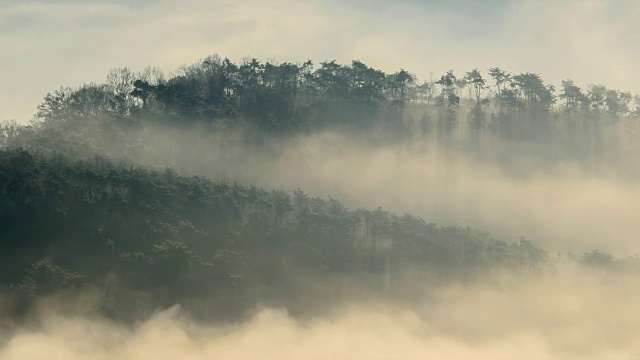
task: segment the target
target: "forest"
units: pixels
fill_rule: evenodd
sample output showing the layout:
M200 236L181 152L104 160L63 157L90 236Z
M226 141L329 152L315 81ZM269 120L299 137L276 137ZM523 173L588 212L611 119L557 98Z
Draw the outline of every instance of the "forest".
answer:
M346 66L335 62L273 63L248 58L239 63L211 55L166 77L158 68L148 67L138 73L123 67L108 72L105 82L63 87L46 95L30 124L3 122L0 134L0 287L17 315L28 312L31 302L48 294L100 289L101 312L115 319L129 319L159 307L210 299L238 313L260 302L289 305L310 292L308 282L330 282L333 294L360 292L392 296L409 293L415 280L431 286L454 283L494 283L507 276L530 277L554 273L565 264L613 272L637 272L640 268L638 256L616 257L596 249L579 254L550 252L525 237L499 240L486 232L463 225L435 223L409 214L399 214L382 209L348 208L339 199L320 197L300 189L264 188L230 178L213 179L201 170L211 157L224 156L236 145L267 157L290 138L331 131L377 146L390 144L430 151L435 147L446 157L456 153L469 154L480 162L495 162L510 170L525 156L534 170L552 168L573 161L594 177L611 171L635 180L639 174L633 137L640 117L640 97L597 84L581 88L568 78L557 88L533 73L513 74L496 67L483 74L478 68L457 76L453 71L422 82L405 69L387 74L356 60ZM180 142L160 141L167 136ZM131 306L139 299L147 305Z

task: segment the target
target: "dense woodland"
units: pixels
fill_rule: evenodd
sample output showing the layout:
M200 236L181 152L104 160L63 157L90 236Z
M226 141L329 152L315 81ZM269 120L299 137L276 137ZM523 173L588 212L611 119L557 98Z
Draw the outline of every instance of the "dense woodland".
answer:
M88 84L75 88L62 88L46 96L31 124L3 123L0 146L0 287L24 304L42 294L90 287L104 289L104 310L116 317L130 307L132 292L152 294L154 305L167 305L195 298L216 298L220 293L237 300L257 286L294 290L299 276L345 279L349 287L364 282L374 291L388 293L408 279L420 279L431 283L489 281L505 271L527 276L554 271L561 261L626 272L640 268L638 258L617 259L596 249L581 256L551 254L525 239L500 241L483 232L456 225L441 226L410 215L393 214L382 209L348 209L337 200L313 197L300 190L269 190L179 173L159 161L142 168L133 155L147 146L140 135L158 128L199 129L200 139L223 146L232 138L258 148L263 140L332 129L389 143L435 143L444 148L461 149L494 159L514 154L513 147L531 149L527 144L548 150L532 153L548 162L574 160L590 169L633 148L624 148L623 136L634 131L640 113L638 97L598 85L581 89L567 79L558 91L535 74L512 74L494 67L486 78L476 69L458 77L451 71L434 80L419 82L407 71L386 74L355 60L350 66L325 61L315 68L311 62L274 64L251 59L238 64L213 56L180 69L169 79L153 67L137 73L124 68L111 70L104 84Z

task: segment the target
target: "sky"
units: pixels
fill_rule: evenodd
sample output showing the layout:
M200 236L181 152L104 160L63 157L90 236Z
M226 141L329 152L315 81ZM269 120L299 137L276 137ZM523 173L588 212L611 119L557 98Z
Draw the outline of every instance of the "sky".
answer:
M182 64L191 63L210 54L218 54L237 62L248 56L265 60L301 62L310 59L316 62L335 59L343 64L358 59L373 67L389 72L404 68L425 81L452 69L458 73L497 66L512 72L540 73L546 81L558 85L562 79L571 78L581 86L601 83L616 89L640 92L640 87L634 79L640 75L640 69L635 60L640 58L640 2L633 0L403 0L396 1L366 0L339 1L335 0L208 0L95 0L91 1L69 0L32 1L28 0L0 0L0 120L28 121L45 95L63 86L75 86L90 82L102 82L110 69L125 66L137 71L149 65L156 66L169 73Z

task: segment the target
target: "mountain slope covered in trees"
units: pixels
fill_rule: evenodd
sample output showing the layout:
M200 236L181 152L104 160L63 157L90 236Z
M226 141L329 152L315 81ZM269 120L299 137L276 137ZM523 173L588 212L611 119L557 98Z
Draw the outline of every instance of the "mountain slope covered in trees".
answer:
M511 244L491 238L486 234L457 226L439 226L409 215L400 216L383 210L348 210L338 200L313 198L298 189L291 195L284 191L272 191L226 183L216 183L200 177L183 177L168 169L163 172L114 165L108 159L97 157L90 162L34 155L22 150L5 150L0 153L2 200L0 215L1 260L0 283L6 288L31 296L66 288L77 288L91 284L108 288L115 295L118 287L165 294L167 301L176 301L193 296L213 296L221 289L239 289L257 284L285 284L304 272L326 275L369 273L394 277L411 266L452 279L472 279L485 271L500 270L541 271L549 260L546 252L525 240Z
M407 70L388 75L357 60L347 66L335 63L271 64L252 59L239 65L215 56L182 68L169 80L153 67L137 74L125 68L110 71L105 84L89 84L73 89L67 87L46 96L32 124L3 123L0 141L0 287L24 304L45 294L99 287L105 310L114 316L130 310L135 293L151 294L153 306L168 305L192 299L226 297L239 304L252 289L268 287L270 295L303 292L299 278L342 279L345 288L362 286L378 292L392 292L411 278L436 283L490 281L505 272L529 276L554 271L559 263L566 260L584 265L629 270L638 268L638 258L618 259L596 250L580 256L550 254L524 238L514 242L498 240L483 232L455 225L441 226L410 215L399 215L384 210L348 209L339 200L313 197L300 190L267 190L226 180L218 181L179 173L166 164L180 169L208 156L206 148L223 152L232 144L241 144L258 153L271 141L331 129L364 141L406 144L435 144L444 151L470 151L487 160L514 159L525 153L547 163L578 162L588 169L606 166L611 157L636 151L625 147L625 131L637 129L637 99L627 93L594 86L585 91L567 79L559 95L536 74L510 74L497 68L488 70L496 85L491 85L476 69L459 78L449 71L438 80L420 83ZM186 146L148 140L168 129L176 136L187 134Z

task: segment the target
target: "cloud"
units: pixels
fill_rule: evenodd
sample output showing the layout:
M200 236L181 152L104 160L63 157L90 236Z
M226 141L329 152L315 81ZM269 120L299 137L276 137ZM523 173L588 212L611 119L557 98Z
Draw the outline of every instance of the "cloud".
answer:
M433 148L425 152L404 148L372 148L355 144L346 137L321 136L301 138L285 149L280 157L268 159L257 158L220 165L228 176L272 188L284 187L290 190L298 187L315 195L330 196L343 200L351 207L374 208L378 206L400 213L406 212L443 225L454 223L475 227L511 242L521 236L531 238L551 251L573 251L578 253L596 248L622 255L639 253L636 213L640 213L640 206L628 200L640 197L640 186L610 177L592 177L571 164L562 164L550 171L539 171L531 164L531 173L525 177L513 176L503 167L467 156L443 153L441 149ZM212 163L210 169L217 169Z
M204 175L216 180L228 179L247 185L292 191L298 187L312 196L333 197L353 209L361 208L374 209L379 206L399 214L407 213L441 225L458 224L489 232L499 239L510 242L524 236L552 252L583 252L597 249L623 257L640 253L640 247L636 214L640 213L640 203L628 200L640 197L640 186L635 180L640 174L638 152L611 148L594 164L597 172L591 173L572 161L548 163L534 156L528 158L521 144L502 144L499 149L507 154L512 153L512 158L479 157L437 146L434 138L396 146L373 145L349 135L327 132L279 140L259 148L246 145L242 136L228 135L224 143L206 136L200 136L192 130L154 129L143 135L144 151L138 154L128 154L141 164L167 164L184 174ZM534 154L547 150L532 146L529 151ZM114 158L118 157L119 149L113 149Z
M122 15L126 7L120 5L104 3L102 4L97 4L75 3L77 4L61 3L21 2L19 3L10 3L0 9L0 17L8 18L39 19L48 19L56 21L64 21L74 19L90 17L110 17Z
M97 359L135 360L190 359L437 359L634 359L640 351L637 341L640 328L638 277L617 277L613 279L609 274L565 271L559 276L518 281L508 286L475 286L426 289L430 295L414 303L397 303L374 299L338 306L328 313L310 318L297 318L288 314L286 309L258 308L244 320L221 323L207 323L195 320L177 306L156 313L151 318L132 325L120 324L82 313L61 313L53 302L43 302L42 312L31 316L32 322L13 331L0 346L0 356L3 360L50 359L56 360Z

